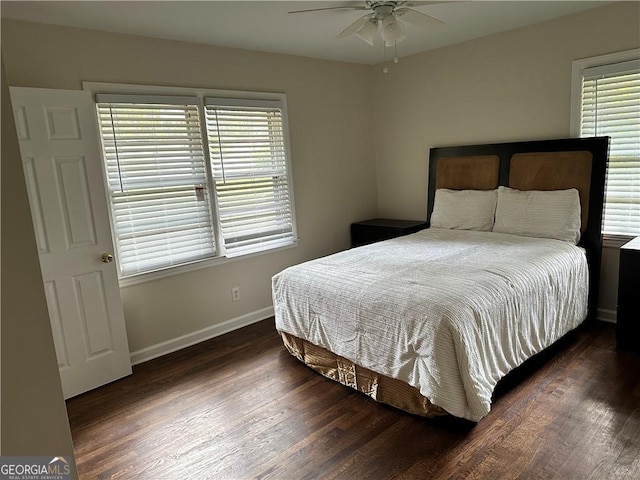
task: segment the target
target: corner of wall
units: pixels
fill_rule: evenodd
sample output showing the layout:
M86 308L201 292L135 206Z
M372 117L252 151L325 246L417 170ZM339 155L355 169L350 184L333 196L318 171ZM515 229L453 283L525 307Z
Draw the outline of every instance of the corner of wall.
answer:
M73 447L57 364L32 224L17 137L3 59L2 63L1 100L2 113L1 168L2 185L1 190L1 279L2 289L1 360L2 456L63 456L73 459Z

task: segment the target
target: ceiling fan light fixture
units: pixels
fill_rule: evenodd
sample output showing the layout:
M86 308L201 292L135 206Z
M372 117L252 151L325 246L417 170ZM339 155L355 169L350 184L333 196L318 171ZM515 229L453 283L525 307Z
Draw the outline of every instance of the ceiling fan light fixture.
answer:
M387 46L392 45L399 43L406 38L405 28L403 24L397 20L393 14L391 14L382 19L382 25L381 36Z
M362 25L355 33L359 37L365 41L369 44L373 46L374 44L374 39L378 29L378 25L376 20L372 18Z

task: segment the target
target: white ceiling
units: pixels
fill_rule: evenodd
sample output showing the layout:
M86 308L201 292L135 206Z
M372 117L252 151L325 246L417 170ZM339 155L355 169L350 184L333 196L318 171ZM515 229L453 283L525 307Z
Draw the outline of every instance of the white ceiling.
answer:
M292 10L337 6L364 5L361 1L121 1L4 1L0 3L2 17L45 23L73 26L239 48L367 64L381 63L385 56L380 38L373 47L356 37L336 39L336 35L352 22L367 12L346 10L288 14ZM452 1L412 8L444 21L446 25L427 31L407 24L407 39L398 45L398 53L400 57L544 21L610 3L604 1Z

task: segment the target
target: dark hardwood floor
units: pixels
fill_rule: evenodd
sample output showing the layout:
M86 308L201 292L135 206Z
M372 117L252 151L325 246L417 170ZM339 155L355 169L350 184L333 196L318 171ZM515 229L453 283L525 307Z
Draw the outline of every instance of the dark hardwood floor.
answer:
M79 475L84 479L296 479L481 479L530 478L585 479L640 478L640 355L615 351L613 326L598 323L579 330L507 377L499 386L491 413L477 424L449 417L427 420L378 404L361 394L323 378L290 356L284 349L270 319L135 367L132 376L67 401Z

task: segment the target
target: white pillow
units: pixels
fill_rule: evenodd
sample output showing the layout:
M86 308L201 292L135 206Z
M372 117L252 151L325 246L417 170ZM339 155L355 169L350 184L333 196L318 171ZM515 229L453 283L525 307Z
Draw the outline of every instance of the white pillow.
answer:
M518 235L563 240L577 245L580 238L581 218L581 209L578 189L547 191L522 191L505 187L499 187L497 204L493 231Z
M484 191L480 190L461 190L437 189L435 194L434 205L430 223L431 227L464 230L492 231L497 199L497 190Z

